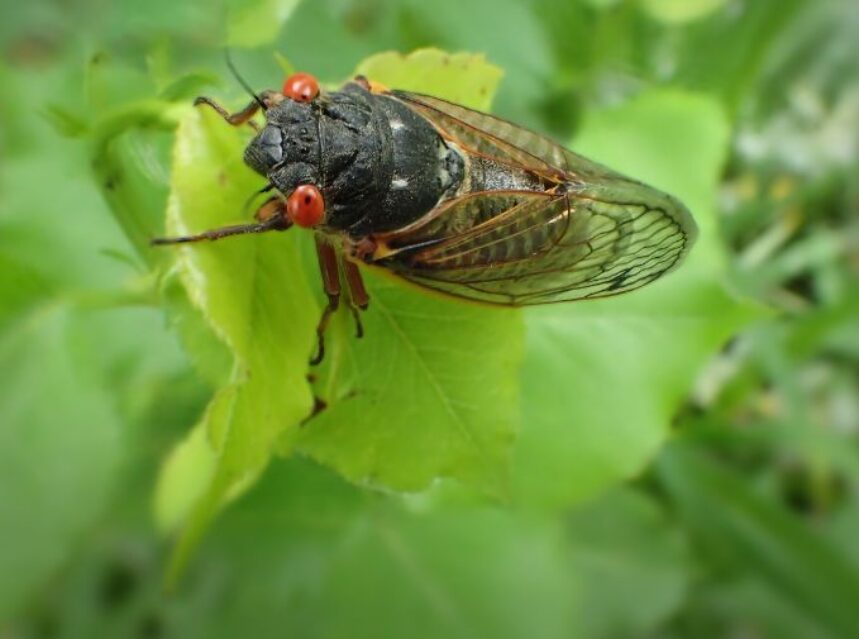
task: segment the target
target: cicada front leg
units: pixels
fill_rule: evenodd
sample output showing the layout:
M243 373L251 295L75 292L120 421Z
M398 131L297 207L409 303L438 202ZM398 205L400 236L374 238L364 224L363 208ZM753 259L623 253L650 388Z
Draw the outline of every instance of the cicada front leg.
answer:
M204 241L215 241L231 236L238 235L264 233L272 231L284 231L292 227L292 223L286 215L283 202L278 197L272 197L258 209L256 216L257 223L232 225L204 231L196 234L183 236L153 238L149 243L154 246L193 243Z
M246 106L238 112L230 113L221 105L210 98L203 96L197 97L194 101L194 106L205 105L213 109L228 123L233 126L240 126L244 124L251 126L254 130L259 131L258 125L250 119L262 108L266 108L275 102L275 92L266 91L262 93L253 100Z

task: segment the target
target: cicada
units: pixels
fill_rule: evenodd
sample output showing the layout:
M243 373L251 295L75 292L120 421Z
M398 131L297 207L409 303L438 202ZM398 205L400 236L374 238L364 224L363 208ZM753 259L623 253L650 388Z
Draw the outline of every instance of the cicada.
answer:
M696 237L696 224L687 209L673 197L576 154L548 138L494 116L435 97L383 87L358 76L336 91L323 91L314 77L300 72L288 77L280 91L261 91L244 110L231 114L207 97L195 102L213 107L231 125L251 124L257 132L243 153L246 164L266 178L267 199L257 211L256 222L206 231L192 236L154 239L155 244L195 242L240 234L282 231L297 226L313 229L327 304L318 325L318 348L314 363L323 359L325 328L344 295L360 324L358 309L366 310L370 301L358 265L377 266L404 280L451 297L504 306L521 306L600 298L637 289L678 267ZM253 118L262 109L265 121L261 127Z

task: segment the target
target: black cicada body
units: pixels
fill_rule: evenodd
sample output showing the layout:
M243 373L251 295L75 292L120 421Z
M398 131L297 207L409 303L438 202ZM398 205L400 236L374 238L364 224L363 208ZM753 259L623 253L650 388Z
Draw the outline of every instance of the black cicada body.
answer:
M687 208L672 197L575 154L547 138L500 119L438 98L378 87L360 76L336 92L323 93L310 75L297 74L287 79L282 92L263 92L243 111L230 115L206 97L197 101L215 107L231 124L247 123L259 108L265 109L265 123L246 149L245 162L269 181L265 190L275 194L257 212L258 223L208 231L195 236L155 240L157 244L217 239L231 234L283 230L293 225L314 228L328 305L319 327L321 360L322 335L331 313L337 308L343 280L352 305L365 309L369 300L356 264L375 265L418 285L450 296L499 305L519 306L604 297L639 288L675 268L690 249L697 231Z

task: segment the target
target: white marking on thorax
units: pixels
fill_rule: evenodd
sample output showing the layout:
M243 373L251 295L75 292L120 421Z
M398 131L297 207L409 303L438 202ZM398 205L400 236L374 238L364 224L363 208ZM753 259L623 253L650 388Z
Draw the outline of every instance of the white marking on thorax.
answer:
M397 189L399 190L408 188L408 180L400 178L396 178L392 180L391 185L392 189Z

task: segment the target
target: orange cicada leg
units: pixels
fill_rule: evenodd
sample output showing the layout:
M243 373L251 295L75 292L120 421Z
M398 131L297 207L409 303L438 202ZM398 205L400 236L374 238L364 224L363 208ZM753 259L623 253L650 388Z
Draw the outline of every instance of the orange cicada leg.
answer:
M350 306L356 326L356 336L359 338L363 337L364 332L360 316L360 312L368 309L370 298L366 290L361 273L357 265L353 262L345 258L341 258L341 267L347 286L349 296Z
M317 235L316 240L317 253L324 290L328 298L328 302L317 325L317 352L310 362L312 366L320 363L324 357L325 349L324 334L332 316L339 306L341 292L340 273L337 253L333 246L324 240L321 236Z

